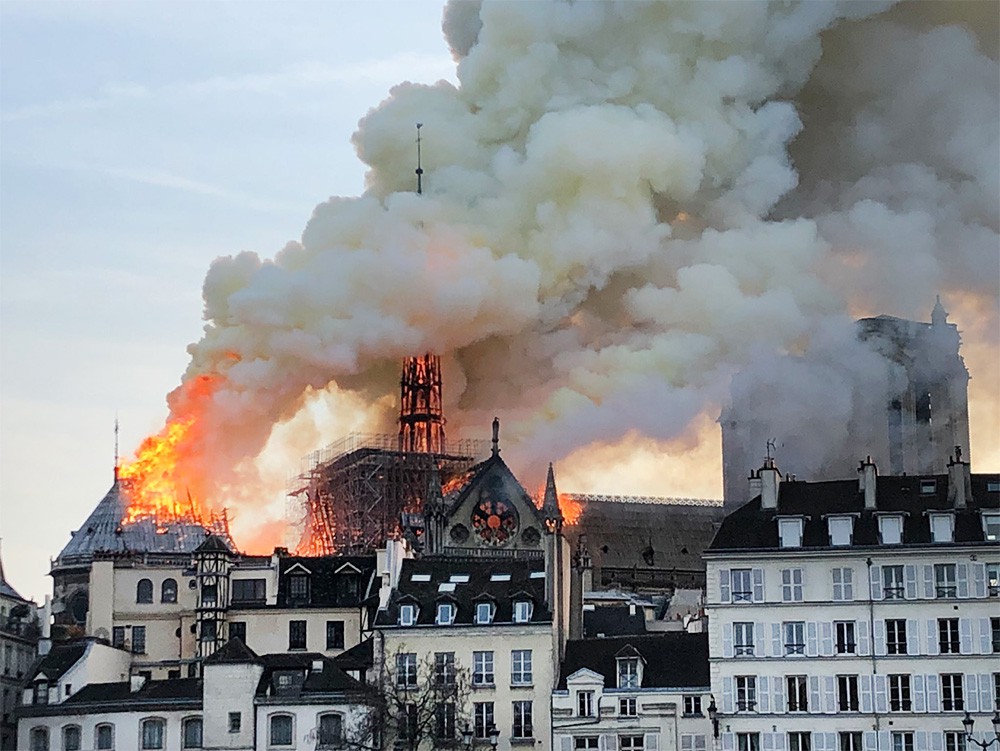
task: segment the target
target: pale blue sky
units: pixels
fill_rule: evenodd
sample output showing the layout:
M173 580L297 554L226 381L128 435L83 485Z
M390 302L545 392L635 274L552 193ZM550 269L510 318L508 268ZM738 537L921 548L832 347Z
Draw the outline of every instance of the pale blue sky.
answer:
M185 348L201 334L201 283L210 262L217 256L251 249L268 256L299 235L314 206L331 195L356 195L363 189L364 166L356 159L349 140L359 118L401 80L429 82L454 75L454 66L440 30L440 2L17 2L0 2L0 441L0 532L6 576L22 594L40 599L50 590L47 566L111 484L114 414L120 415L122 453L163 423L166 393L176 386L188 359Z

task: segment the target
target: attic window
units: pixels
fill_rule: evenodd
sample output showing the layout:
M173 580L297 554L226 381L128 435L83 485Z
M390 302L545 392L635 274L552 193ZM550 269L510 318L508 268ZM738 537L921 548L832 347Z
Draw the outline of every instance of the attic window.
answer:
M827 519L830 544L833 546L846 546L852 544L853 526L853 516L834 516Z
M618 675L618 688L639 688L640 684L639 665L639 659L636 657L625 657L617 659Z
M411 575L411 582L430 582L431 579L430 574L418 574L416 573Z
M455 621L456 609L454 603L448 602L441 603L438 603L437 608L436 623L439 625L450 625Z
M399 625L404 626L411 626L415 624L417 615L417 610L416 605L408 603L400 606L399 615Z
M440 584L439 583L438 592L454 592L456 587L454 582L445 582Z
M1000 482L988 481L987 484L987 492L1000 492Z
M903 521L901 516L897 515L885 515L879 517L879 531L882 544L902 544Z
M932 542L937 543L949 543L954 541L954 516L950 513L931 513L930 520Z
M984 533L984 537L986 541L995 541L1000 540L1000 513L994 513L982 512L982 522Z
M800 518L792 519L779 519L778 523L780 546L782 548L797 548L802 546L803 526L803 520Z
M491 623L494 615L494 608L492 604L488 602L477 603L476 612L476 624L487 624Z
M510 581L511 577L510 573L495 573L491 575L490 580L491 582Z
M519 600L514 603L514 608L513 619L515 623L526 623L531 620L532 612L532 602L525 600Z
M532 579L544 579L546 575L544 571L534 571L536 572L531 572L529 578Z
M936 493L937 487L935 479L922 479L920 482L920 494L925 495Z
M449 582L453 583L468 583L470 578L468 574L454 574L450 576Z

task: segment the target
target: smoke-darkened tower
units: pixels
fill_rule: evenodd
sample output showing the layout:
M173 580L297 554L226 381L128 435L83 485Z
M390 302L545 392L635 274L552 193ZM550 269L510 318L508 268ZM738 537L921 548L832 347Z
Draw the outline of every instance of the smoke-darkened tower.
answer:
M405 452L445 454L445 443L444 420L442 408L442 382L440 357L428 353L420 357L409 357L404 359L400 384L401 392L399 427L399 451Z

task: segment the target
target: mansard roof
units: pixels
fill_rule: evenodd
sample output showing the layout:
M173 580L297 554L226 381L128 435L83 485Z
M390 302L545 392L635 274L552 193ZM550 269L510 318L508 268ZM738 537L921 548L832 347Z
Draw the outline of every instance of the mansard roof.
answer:
M475 604L486 594L496 602L493 624L511 623L513 619L514 600L530 598L534 602L531 623L550 623L553 615L544 603L545 595L544 563L539 559L527 559L425 558L404 560L397 586L392 593L386 608L377 614L378 625L391 626L398 622L400 601L413 600L419 604L417 626L435 625L435 607L442 594L448 594L458 605L455 620L450 627L474 624Z
M584 637L591 638L646 634L645 616L641 609L624 605L620 606L610 605L608 606L598 606L583 612L583 621Z
M179 678L163 680L147 680L139 689L132 691L130 682L98 683L85 685L63 703L67 705L128 702L129 704L158 703L168 700L188 700L200 702L202 697L202 680L197 678Z
M233 637L211 655L205 659L205 664L253 664L261 662L261 658L238 637Z
M338 665L334 659L319 653L276 653L262 656L264 672L257 686L257 695L281 698L358 691L364 690L364 684L351 677ZM276 690L274 678L278 673L296 672L302 677L301 682L296 682L293 689L289 691Z
M814 482L787 480L780 483L776 508L762 508L760 495L727 515L707 552L779 549L780 543L776 517L797 516L804 518L802 549L826 548L843 550L844 546L831 548L825 516L850 513L856 516L852 538L854 547L880 546L878 514L899 513L903 515L903 545L932 545L929 511L949 511L955 513L954 544L994 544L985 540L981 517L983 510L1000 511L1000 489L1000 474L971 474L971 497L964 508L955 508L949 500L949 474L921 476L880 476L876 478L876 509L865 509L864 494L857 479ZM949 543L932 543L937 546Z
M359 607L370 596L376 565L376 556L322 556L316 557L284 556L279 559L279 578L277 600L277 607ZM309 603L291 602L289 578L297 573L309 577ZM357 586L356 592L346 585L352 577Z
M29 676L33 679L37 676L43 676L49 682L56 681L78 662L83 656L88 646L88 640L83 640L74 642L54 644L48 654L39 659L35 666L29 671Z
M566 679L583 668L604 675L606 688L616 688L618 677L618 658L636 655L643 660L641 688L675 688L681 690L707 690L710 684L708 638L706 633L665 632L652 634L567 641L565 655L561 666L558 689L567 689Z

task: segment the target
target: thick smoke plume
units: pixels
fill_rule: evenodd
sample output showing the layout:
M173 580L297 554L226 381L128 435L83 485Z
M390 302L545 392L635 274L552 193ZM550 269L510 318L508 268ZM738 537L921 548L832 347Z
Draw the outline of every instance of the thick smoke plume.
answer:
M995 36L978 37L966 22L996 24L994 3L984 19L966 18L962 3L930 19L924 3L891 8L889 2L454 3L445 10L444 31L457 61L459 86L401 84L361 121L354 142L370 170L362 197L335 197L317 207L302 236L268 260L248 252L214 261L204 284L206 328L193 346L185 380L209 374L220 379L186 470L207 476L218 504L253 485L257 456L291 439L298 451L317 447L316 405L345 411L338 423L391 429L399 362L405 356L430 350L443 355L450 431L485 434L494 412L503 416L505 456L523 462L557 460L599 443L603 454L620 441L680 441L690 449L728 397L732 373L787 352L804 358L794 397L829 403L842 430L869 404L858 378L878 369L849 336L852 315L884 313L926 319L938 291L955 318L979 310L984 339L965 341L966 353L996 353L998 278L998 108ZM414 194L414 126L423 122L424 195ZM173 418L184 414L180 388L170 401ZM972 374L996 389L996 372Z

